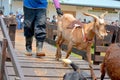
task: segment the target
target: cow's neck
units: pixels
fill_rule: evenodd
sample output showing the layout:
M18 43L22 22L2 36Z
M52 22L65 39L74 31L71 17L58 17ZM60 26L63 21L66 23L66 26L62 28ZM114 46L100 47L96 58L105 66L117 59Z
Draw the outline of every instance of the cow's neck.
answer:
M86 26L84 28L86 40L90 41L91 39L92 41L95 35L94 30L94 22L92 22L84 25Z

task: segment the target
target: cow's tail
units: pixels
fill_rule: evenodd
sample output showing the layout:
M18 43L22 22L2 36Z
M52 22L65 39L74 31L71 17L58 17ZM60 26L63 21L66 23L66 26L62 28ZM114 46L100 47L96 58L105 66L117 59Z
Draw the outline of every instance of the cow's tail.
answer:
M74 63L69 59L62 59L63 62L69 65L73 68L74 71L79 71L80 73L80 68Z

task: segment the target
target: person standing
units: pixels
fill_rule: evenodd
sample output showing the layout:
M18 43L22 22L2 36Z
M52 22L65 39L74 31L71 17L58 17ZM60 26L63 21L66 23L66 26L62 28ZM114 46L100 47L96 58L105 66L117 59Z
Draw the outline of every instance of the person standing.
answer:
M3 12L4 11L0 10L0 17L4 18Z
M28 52L24 53L28 56L31 56L32 54L32 46L33 36L35 36L36 42L36 56L45 56L45 54L43 51L42 53L43 43L46 37L46 29L45 31L46 27L46 12L47 8L46 10L48 4L47 0L24 0L23 6L24 12L24 32L25 40L26 44L25 42L26 50ZM63 15L62 10L61 12L59 0L53 0L56 10L57 14L59 15Z
M16 15L17 27L18 30L22 29L21 21L22 15L20 13L16 12Z
M56 24L57 20L57 16L55 15L53 15L53 20L51 22L54 24Z

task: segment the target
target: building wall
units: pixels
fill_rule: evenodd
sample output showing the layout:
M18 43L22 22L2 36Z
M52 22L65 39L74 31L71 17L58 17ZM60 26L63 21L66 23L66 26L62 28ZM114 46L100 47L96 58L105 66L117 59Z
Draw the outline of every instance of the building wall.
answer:
M9 0L4 0L2 4L4 7L4 15L9 15L10 12L13 12L15 15L16 11L18 11L22 13L23 12L22 7L22 2L20 1L13 1L11 6L9 3Z
M77 6L65 5L61 5L61 9L64 11L68 11L69 12L70 11L75 12L75 16L76 18L81 20L82 21L84 20L82 19L87 19L87 21L91 20L90 21L93 19L91 17L85 16L81 13L83 12L87 12L92 14L99 15L102 13L100 12L95 12L89 11L93 8L89 7L83 7ZM12 2L12 9L10 12L10 6L8 0L4 0L3 3L3 4L5 8L4 14L7 15L12 11L15 15L16 11L17 11L21 13L23 13L23 5L22 1L16 1ZM119 20L119 18L118 13L110 13L105 17L105 21L106 19L108 23L113 22L111 21ZM55 15L57 15L56 12L55 8L53 4L49 4L48 6L47 13L47 17L51 17L50 18L52 21L52 16Z
M4 13L6 16L9 11L10 13L10 8L9 1L8 0L4 0L3 2L2 0L2 6L4 6Z
M76 18L81 20L82 22L85 18L87 21L91 21L94 19L92 17L86 16L83 15L82 12L86 12L97 15L98 16L104 12L98 12L90 11L93 9L90 7L85 7L75 6L61 5L61 9L64 11L74 11L76 14ZM119 13L110 13L106 15L105 18L105 20L108 21L106 22L110 24L112 21L119 20ZM50 17L52 19L51 15L55 15L54 14L56 15L56 12L53 5L49 5L48 13L48 17Z
M14 0L13 5L12 11L15 13L17 11L22 14L23 14L23 5L22 1L15 1Z

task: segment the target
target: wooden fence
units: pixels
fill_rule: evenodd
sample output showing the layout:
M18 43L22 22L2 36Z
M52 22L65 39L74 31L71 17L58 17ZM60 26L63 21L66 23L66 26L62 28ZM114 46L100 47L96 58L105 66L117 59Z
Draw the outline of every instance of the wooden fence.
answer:
M99 64L101 61L102 63L102 61L104 57L99 55L102 55L100 54L105 55L105 53L107 49L108 46L113 43L120 43L120 28L116 26L112 26L108 25L107 24L106 29L111 32L108 33L108 36L105 37L104 40L101 40L96 37L95 40L95 44L94 48L95 46L94 53L94 64Z
M111 43L120 42L120 28L118 27L113 26L109 25L108 26L107 24L106 29L111 32L108 33L108 37L107 35L104 40L100 40L96 37L95 36L94 49L94 55L93 53L92 58L94 62L94 64L98 64L103 60L103 56L100 56L101 52L105 52L107 48ZM47 24L47 30L46 28L47 34L46 41L51 44L55 45L54 35L55 37L57 34L57 33L56 29L57 31L57 26L55 25ZM82 56L83 59L86 59L86 53L85 55L86 52L79 50L75 48L73 48L72 51L73 52ZM62 46L62 49L67 49L67 47L64 43Z
M21 71L21 67L20 67L16 58L16 55L14 49L15 34L16 26L17 25L16 22L15 18L12 17L8 18L4 18L4 20L1 16L0 19L0 25L2 32L4 38L2 42L1 40L2 44L0 47L1 48L1 52L0 52L2 56L0 75L0 80L9 80L8 73L7 71L6 73L7 70L5 66L5 62L7 57L7 53L9 52L9 54L11 61L14 66L14 69L16 76L15 80L25 80L23 75ZM9 28L9 33L8 31Z

